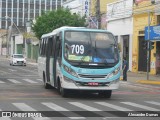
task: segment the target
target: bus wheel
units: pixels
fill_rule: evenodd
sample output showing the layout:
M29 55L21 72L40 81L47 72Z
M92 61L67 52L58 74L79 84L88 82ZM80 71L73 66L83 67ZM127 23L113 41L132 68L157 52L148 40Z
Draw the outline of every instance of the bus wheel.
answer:
M62 97L67 97L67 90L61 87L61 83L59 81L59 91Z
M98 93L100 97L101 96L107 98L111 98L112 92L112 90L108 90L106 91L101 91Z
M46 82L45 75L46 74L43 74L43 78L44 86L45 89L50 89L51 87L51 85L50 85Z

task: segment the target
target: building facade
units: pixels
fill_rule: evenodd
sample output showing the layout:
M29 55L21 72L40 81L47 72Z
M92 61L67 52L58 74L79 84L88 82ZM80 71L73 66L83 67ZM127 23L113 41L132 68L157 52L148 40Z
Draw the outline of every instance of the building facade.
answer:
M45 12L54 10L62 6L62 4L63 0L0 0L0 29L4 29L8 31L7 34L6 34L1 37L0 38L0 43L1 55L8 55L6 56L16 53L20 53L24 54L27 58L36 59L37 59L38 55L38 40L36 41L32 39L27 39L24 37L24 33L29 32L28 29L29 28L27 24L31 21L35 21L35 19Z
M160 30L160 1L158 0L144 0L146 1L140 0L135 0L134 6L133 9L133 26L134 24L133 31L133 40L134 38L133 45L133 50L132 57L133 55L132 64L132 68L134 72L142 71L143 72L148 72L151 74L156 74L160 73ZM148 45L148 47L145 45L149 42L155 47ZM148 48L150 46L150 49ZM154 36L155 38L152 37Z
M132 47L133 25L132 11L133 1L131 0L118 0L118 1L107 4L107 17L106 22L107 20L107 30L113 33L118 41L121 47L121 58L123 59L125 57L129 63L129 70L132 71Z
M99 13L100 21L100 27L99 28L103 29L107 29L107 25L106 18L107 20L106 15L106 8L107 10L106 5L113 2L117 1L119 0L99 0L100 4L99 2L99 6L100 12L99 10L100 14ZM91 0L90 3L90 20L89 18L90 24L89 23L90 26L88 27L93 28L98 28L97 17L96 15L98 11L97 10L97 6L98 8L97 4L97 0Z
M26 55L26 57L32 58L31 51L34 50L37 54L38 48L36 44L35 46L35 41L34 41L31 39L28 40L23 37L25 36L21 35L25 32L27 32L27 23L36 19L36 17L41 16L42 13L47 11L51 11L56 9L62 6L62 4L63 0L0 0L0 29L4 29L8 31L8 32L5 37L4 35L3 37L3 41L6 36L6 42L5 40L6 45L3 45L1 44L0 48L3 54L4 55L8 55L16 53L21 53ZM34 45L36 49L35 51L33 46ZM0 38L1 42L2 40L2 38Z
M41 12L50 11L56 9L62 5L62 0L0 0L0 29L7 29L11 24L12 19L14 23L18 26L25 26L25 24L27 21L34 20L36 17L41 15L43 13Z

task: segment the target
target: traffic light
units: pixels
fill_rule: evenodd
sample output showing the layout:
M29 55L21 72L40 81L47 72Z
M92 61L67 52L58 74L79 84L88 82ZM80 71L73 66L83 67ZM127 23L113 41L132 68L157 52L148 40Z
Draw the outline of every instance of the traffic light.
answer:
M147 41L143 41L142 45L143 43L143 46L142 46L144 50L147 50Z
M156 42L150 42L150 50L154 49L155 43Z

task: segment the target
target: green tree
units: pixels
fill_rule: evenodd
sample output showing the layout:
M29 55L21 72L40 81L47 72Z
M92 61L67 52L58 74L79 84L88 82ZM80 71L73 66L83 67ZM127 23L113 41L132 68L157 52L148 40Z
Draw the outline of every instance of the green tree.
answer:
M32 23L32 29L38 39L40 39L40 38L43 34L48 33L52 31L57 28L64 26L69 26L82 27L86 26L85 17L86 16L82 17L80 15L75 13L76 14L72 14L69 9L67 9L61 8L56 10L45 12L47 13L44 13L40 16L36 18L36 23Z

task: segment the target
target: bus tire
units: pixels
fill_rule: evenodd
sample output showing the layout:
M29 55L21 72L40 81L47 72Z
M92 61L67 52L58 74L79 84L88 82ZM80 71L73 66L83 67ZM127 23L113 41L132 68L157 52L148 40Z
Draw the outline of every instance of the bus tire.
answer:
M67 97L67 90L63 88L62 87L60 81L59 79L58 84L59 88L58 86L59 90L59 94L60 93L62 97Z
M111 98L112 92L112 90L108 90L106 91L101 91L98 93L100 97L101 96L107 98Z
M50 86L46 81L45 74L43 72L43 76L44 88L46 89L50 89L51 88L51 84Z

